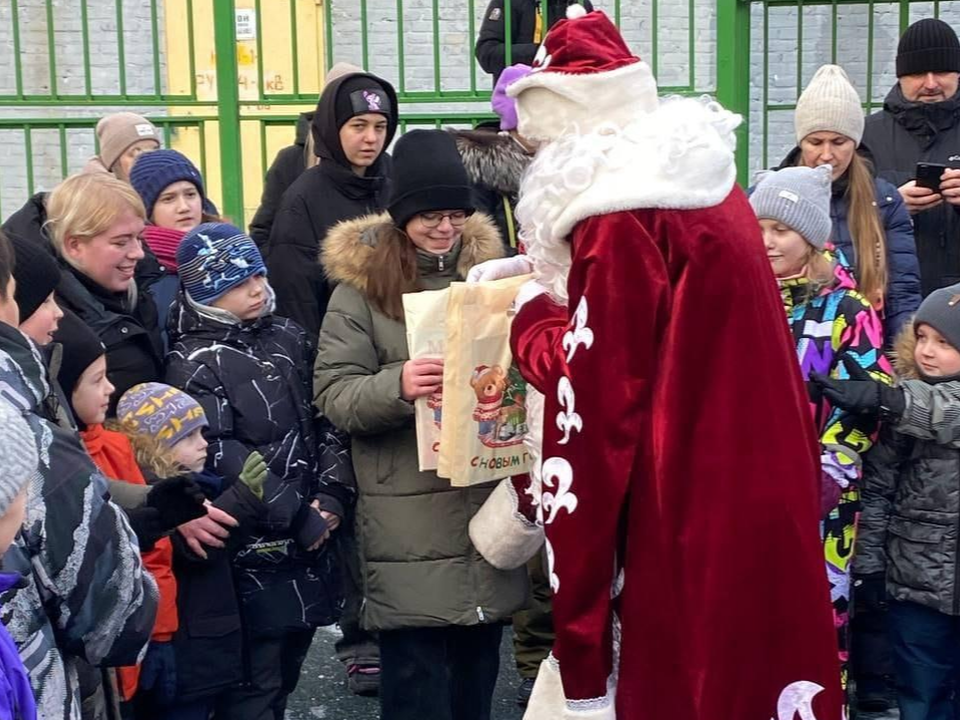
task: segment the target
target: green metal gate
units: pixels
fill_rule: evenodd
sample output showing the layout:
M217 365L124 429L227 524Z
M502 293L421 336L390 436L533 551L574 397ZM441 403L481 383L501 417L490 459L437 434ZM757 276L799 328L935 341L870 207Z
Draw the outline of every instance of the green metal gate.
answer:
M297 114L314 106L327 66L345 59L395 82L400 97L402 125L466 125L489 116L490 80L474 60L475 41L488 0L0 0L0 219L9 215L33 192L51 187L97 151L93 129L99 116L124 108L144 113L164 129L166 144L182 150L201 166L211 196L227 216L244 223L258 206L262 177L277 150L291 142ZM960 22L960 0L879 2L875 0L599 0L594 4L614 18L629 43L653 68L664 93L711 94L749 120L741 129L738 159L742 183L753 170L775 164L792 143L792 111L799 91L820 64L835 60L846 67L868 110L877 106L892 83L896 40L908 22L929 14Z

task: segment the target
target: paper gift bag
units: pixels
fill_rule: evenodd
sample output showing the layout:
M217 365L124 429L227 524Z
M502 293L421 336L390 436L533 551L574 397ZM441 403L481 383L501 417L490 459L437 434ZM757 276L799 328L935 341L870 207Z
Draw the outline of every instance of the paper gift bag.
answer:
M530 460L522 440L527 431L525 406L526 384L513 362L509 341L512 318L509 311L519 289L531 276L522 276L490 282L451 284L447 308L444 377L444 423L441 428L438 474L451 480L452 486L467 486L527 472Z
M411 360L426 357L444 358L446 316L449 290L444 290L409 293L403 295L408 351ZM425 397L417 398L414 404L419 466L420 471L437 469L443 401L442 390Z

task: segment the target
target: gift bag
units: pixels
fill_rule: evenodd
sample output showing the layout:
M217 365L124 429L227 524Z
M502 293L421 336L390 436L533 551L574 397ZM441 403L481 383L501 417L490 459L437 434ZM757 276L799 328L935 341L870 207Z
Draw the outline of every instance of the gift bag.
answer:
M513 362L509 342L512 317L509 312L517 291L531 276L522 276L482 283L452 283L447 308L444 377L444 422L440 431L439 476L451 479L452 486L467 486L528 472L530 460L522 440L527 431L525 402L526 384Z
M426 291L404 294L402 298L405 316L408 350L410 360L425 357L444 357L446 315L449 291L445 289L436 291ZM442 388L438 392L415 400L415 419L420 471L437 469L443 399Z

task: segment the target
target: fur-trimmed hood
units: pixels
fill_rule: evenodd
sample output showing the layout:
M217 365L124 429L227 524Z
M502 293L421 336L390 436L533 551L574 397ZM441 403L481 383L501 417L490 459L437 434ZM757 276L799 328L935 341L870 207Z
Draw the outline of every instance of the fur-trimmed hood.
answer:
M449 130L455 139L465 168L472 183L486 185L502 193L513 195L518 194L521 177L533 158L525 151L514 138L507 134L486 130Z
M897 335L894 343L892 361L899 380L920 378L915 359L915 351L917 343L915 331L915 322L911 320L905 324Z
M345 283L352 286L365 295L370 277L374 272L389 272L391 268L376 267L371 261L377 244L394 234L402 234L387 212L363 217L339 223L331 229L321 248L320 259L328 278L334 283ZM478 263L503 256L503 247L499 232L489 217L481 213L476 213L468 219L463 229L459 255L456 261L456 274L461 279L465 278L470 268Z

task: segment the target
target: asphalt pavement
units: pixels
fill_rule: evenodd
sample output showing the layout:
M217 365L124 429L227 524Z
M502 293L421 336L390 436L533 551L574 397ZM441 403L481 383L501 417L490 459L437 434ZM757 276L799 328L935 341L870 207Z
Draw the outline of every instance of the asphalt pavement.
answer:
M356 697L347 692L344 683L344 672L342 666L334 657L334 643L340 632L334 627L319 629L310 652L304 665L302 677L297 689L288 702L287 720L379 720L379 707L377 699ZM516 692L519 681L513 661L512 650L512 635L506 627L502 646L500 674L495 695L493 720L522 720L522 710L515 704ZM895 710L885 714L859 714L856 720L897 720L899 716Z

